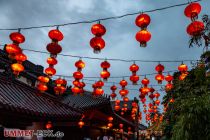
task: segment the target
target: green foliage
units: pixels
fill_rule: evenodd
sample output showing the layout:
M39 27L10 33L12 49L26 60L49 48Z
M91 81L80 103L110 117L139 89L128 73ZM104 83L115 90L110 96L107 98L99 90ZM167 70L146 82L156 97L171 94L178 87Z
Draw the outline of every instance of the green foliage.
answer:
M210 79L205 76L205 72L204 68L198 68L198 67L190 71L189 75L183 81L179 81L178 78L179 73L175 73L174 77L175 77L173 90L169 91L165 97L163 103L168 105L168 109L164 116L163 126L166 139L177 140L210 140ZM169 101L173 97L176 101L173 103L169 103Z

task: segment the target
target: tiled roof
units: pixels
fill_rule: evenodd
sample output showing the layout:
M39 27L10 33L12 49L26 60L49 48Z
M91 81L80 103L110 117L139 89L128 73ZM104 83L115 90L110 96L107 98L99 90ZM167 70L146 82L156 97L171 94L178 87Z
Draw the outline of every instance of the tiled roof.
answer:
M53 96L43 93L43 95L41 96L37 96L37 90L21 82L16 80L8 79L8 77L0 76L0 106L3 106L3 108L9 111L27 114L27 115L31 116L51 118L58 119L71 119L76 118L81 116L80 111L68 105L62 103L57 100Z
M64 98L62 102L71 106L77 107L83 109L85 109L97 107L104 105L110 105L110 101L108 97L105 96L93 97L90 92L84 91L86 92L82 95L76 95L70 94Z

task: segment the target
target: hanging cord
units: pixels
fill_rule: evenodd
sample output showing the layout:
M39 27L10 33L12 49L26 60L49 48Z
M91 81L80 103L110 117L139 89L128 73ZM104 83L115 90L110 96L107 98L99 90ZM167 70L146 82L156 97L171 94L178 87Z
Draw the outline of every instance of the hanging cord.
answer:
M18 30L16 29L27 30L31 29L44 28L52 27L65 26L79 24L92 23L100 21L108 20L117 19L123 18L128 16L137 15L143 11L139 11L137 12L124 14L124 15L115 16L104 18L96 19L92 20L80 21L76 22L72 22L61 24L47 25L37 26L27 27L11 28L1 28L0 30ZM183 5L188 5L189 3L190 2L185 2L187 3L183 3L169 6L164 7L151 10L144 11L142 12L147 13L149 13L157 11L160 11L176 7L185 6ZM194 2L199 2L203 0L194 0L196 1L191 1Z

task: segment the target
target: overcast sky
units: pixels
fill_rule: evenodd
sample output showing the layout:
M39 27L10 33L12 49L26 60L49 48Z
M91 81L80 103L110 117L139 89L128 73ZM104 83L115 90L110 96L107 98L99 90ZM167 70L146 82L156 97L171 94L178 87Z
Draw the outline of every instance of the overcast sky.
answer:
M89 45L89 41L93 36L90 31L91 25L93 24L82 24L60 27L60 29L64 35L64 39L59 43L62 45L63 49L62 53L83 56L106 58L137 59L148 60L171 60L194 59L199 59L199 57L202 52L202 48L189 48L188 46L189 37L186 32L186 26L191 22L183 13L185 6L182 6L166 10L149 13L151 17L151 23L147 29L152 33L152 38L146 48L139 47L139 43L135 40L135 33L140 30L134 23L136 16L130 16L115 20L101 21L107 30L106 34L103 36L106 42L106 48L99 54L94 54L92 49ZM104 0L9 0L0 0L0 17L1 21L0 28L13 28L35 26L57 24L102 18L107 17L121 15L126 13L149 10L176 4L187 2L187 0ZM24 30L21 32L25 35L26 39L25 43L20 45L23 48L46 51L46 45L51 41L48 36L49 30L54 28L44 28L40 29ZM75 70L74 63L78 59L74 58L58 56L59 63L55 67L57 70L57 74L70 75L70 77ZM129 66L133 63L118 62L110 61L111 65L110 71L112 76L130 75ZM85 76L99 76L100 71L102 70L100 66L101 61L84 59L86 66L83 72ZM29 60L36 64L47 66L46 60L49 55L36 53L25 51L24 53L27 55ZM137 63L140 67L138 74L155 73L154 69L157 63ZM10 31L0 31L0 44L10 43L9 37ZM202 6L202 12L199 16L210 13L209 4L210 6L210 0L204 0L200 3ZM165 66L165 71L176 70L179 63L163 63ZM139 96L139 91L130 91L129 97ZM150 77L152 84L158 84L154 80L154 76ZM108 81L113 81L118 83L121 79L111 79ZM106 86L105 90L108 95L111 91ZM138 89L138 86L127 86L130 88ZM86 86L88 90L91 90L90 86Z

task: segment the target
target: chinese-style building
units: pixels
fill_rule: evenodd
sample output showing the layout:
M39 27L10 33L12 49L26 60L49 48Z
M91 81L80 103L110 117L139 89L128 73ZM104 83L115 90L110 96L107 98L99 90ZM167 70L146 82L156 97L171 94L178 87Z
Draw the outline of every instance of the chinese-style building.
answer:
M64 137L59 139L76 140L83 140L83 138L90 138L94 140L99 136L104 135L108 135L116 137L122 137L122 135L128 136L131 140L134 137L132 132L129 137L127 133L129 126L133 132L136 131L136 126L140 129L146 129L145 126L137 124L129 118L129 106L131 110L131 105L128 105L128 110L127 114L121 116L120 114L115 112L113 108L113 103L108 95L93 97L91 93L87 91L82 95L73 95L71 91L71 87L67 87L66 93L62 96L58 96L53 93L52 80L49 83L47 92L41 93L36 89L37 81L37 76L44 75L42 66L33 64L29 61L24 62L25 71L21 73L18 77L14 76L10 68L11 60L9 60L7 55L4 50L0 50L0 120L0 138L5 140L3 130L6 129L35 130L45 130L49 127L55 131L60 131L64 133ZM113 117L112 128L107 127L109 117ZM118 131L119 125L120 123L124 124L123 128L124 132L123 134ZM82 128L78 127L78 123L81 119L85 123ZM9 139L16 139L20 140L28 138L6 138ZM48 138L43 137L38 139L55 139L57 138ZM36 140L35 135L33 138L29 137L28 139Z

